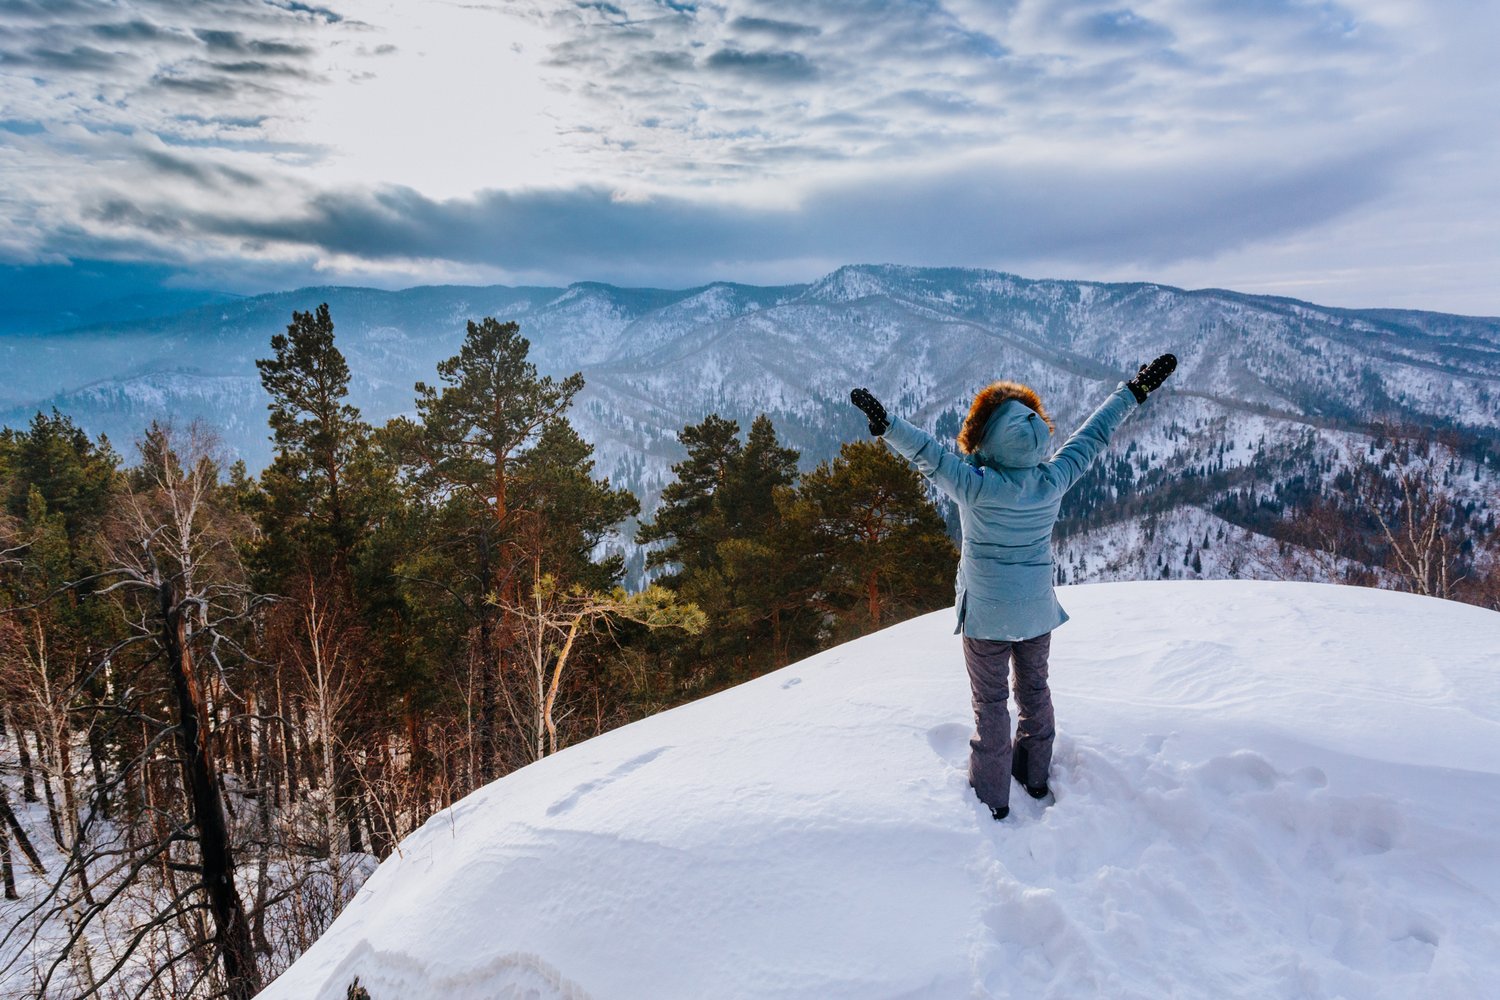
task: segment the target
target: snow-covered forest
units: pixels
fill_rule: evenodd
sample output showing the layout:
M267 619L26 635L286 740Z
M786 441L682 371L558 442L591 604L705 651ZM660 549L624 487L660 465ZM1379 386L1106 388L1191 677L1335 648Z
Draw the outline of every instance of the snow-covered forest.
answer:
M776 670L827 648L952 602L952 516L906 464L856 429L814 461L793 445L810 427L785 414L739 420L708 410L667 429L677 459L642 497L596 467L591 430L623 414L590 399L583 376L539 371L521 327L489 318L473 322L431 380L411 387L405 414L376 425L350 402L355 371L334 336L334 314L320 306L262 345L256 363L274 452L259 473L232 459L209 424L152 422L130 451L86 432L65 412L38 413L0 436L3 739L0 832L5 889L0 985L28 996L252 996L320 938L376 866L432 817L504 775L598 734ZM1059 582L1225 577L1350 582L1498 607L1493 441L1452 423L1313 418L1234 410L1192 391L1194 370L1137 416L1065 507L1057 544ZM906 383L898 398L951 438L954 417ZM1113 386L1102 372L1070 375L1078 397Z

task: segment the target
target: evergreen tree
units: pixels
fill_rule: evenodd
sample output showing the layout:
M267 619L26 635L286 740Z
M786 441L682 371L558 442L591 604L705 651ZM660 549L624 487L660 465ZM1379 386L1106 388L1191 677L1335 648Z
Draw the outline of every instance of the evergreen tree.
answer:
M798 450L780 445L771 419L762 413L753 420L743 447L729 459L723 487L716 498L723 529L728 537L755 538L764 536L780 518L774 500L775 490L792 485L797 477Z
M232 476L230 489L242 506L255 510L261 531L253 552L257 586L287 598L273 612L270 631L280 642L268 653L289 675L309 682L299 695L315 714L312 722L322 741L336 747L320 747L320 760L334 761L327 777L346 840L328 845L335 855L364 851L360 784L354 763L374 726L371 713L390 714L400 668L400 644L369 643L362 623L368 609L367 595L387 588L388 567L357 587L354 573L371 534L374 498L391 483L389 474L371 460L371 430L347 399L351 372L335 342L333 322L326 302L312 312L294 312L285 333L271 337L272 357L256 361L267 394L275 454L256 491ZM329 684L353 692L349 698L329 699ZM320 666L310 674L295 667L313 660ZM331 647L342 651L337 658L324 653ZM381 853L394 846L381 838ZM358 669L358 678L342 676Z
M528 513L522 531L534 563L558 579L597 590L606 590L620 583L624 569L623 555L616 554L596 562L592 552L614 526L639 512L639 501L626 489L612 487L607 479L593 479L593 449L564 418L546 424L533 447L522 454L516 463L513 492Z
M700 645L705 649L735 647L733 680L780 665L815 648L818 616L808 605L805 566L787 547L790 538L783 528L776 496L796 483L798 451L780 444L770 418L763 414L754 419L743 446L728 462L725 481L715 495L713 523L722 531L715 547L713 569L688 582L684 594L706 609L719 629Z
M16 690L0 698L0 709L20 731L16 745L26 801L34 801L37 775L51 807L51 785L39 767L35 774L23 731L30 728L38 741L64 760L71 752L66 730L50 723L76 711L95 720L87 735L95 784L102 787L111 760L120 753L118 735L126 721L76 709L74 702L97 703L105 681L95 666L125 631L122 624L92 597L109 581L101 580L100 539L122 481L118 457L104 436L92 441L70 418L53 410L50 415L37 412L26 430L0 430L0 530L8 519L16 529L0 531L7 569L14 570L0 586L0 608L30 608L17 617L32 620L15 641L0 649L0 664L23 662L45 695L38 701Z
M818 615L805 603L806 588L796 582L804 563L787 555L777 494L796 482L798 451L780 444L769 416L757 415L742 445L738 425L715 414L684 428L679 436L689 455L673 467L678 478L665 488L654 522L642 525L637 540L668 543L648 556L648 567L673 566L660 580L705 612L711 625L697 640L686 641L673 652L678 664L709 684L731 683L787 662L794 652L811 651L816 640Z
M270 543L264 554L270 572L283 577L295 568L286 565L292 551L298 552L306 567L327 568L348 593L348 571L355 548L364 538L367 517L356 495L369 478L368 467L351 483L351 468L366 449L370 434L357 409L347 402L350 373L345 359L334 343L334 327L326 302L311 313L295 312L286 333L271 337L272 357L256 361L267 394L276 456L262 477L266 506L261 522Z
M34 488L50 512L63 517L65 534L73 543L74 570L88 570L92 564L77 543L97 532L109 508L112 494L119 484L117 471L121 461L103 435L93 442L72 420L54 409L50 415L37 412L26 430L0 429L0 479L5 511L17 519L26 515Z
M686 426L678 437L689 455L671 468L676 479L664 489L653 521L641 524L636 537L641 544L668 542L648 555L647 568L677 567L657 578L663 586L678 587L688 576L717 568L717 544L726 536L725 515L717 500L742 449L738 423L710 413L700 424Z
M908 464L877 442L858 441L845 444L837 457L806 474L796 492L783 494L784 517L800 541L799 549L816 565L823 602L835 617L835 631L841 638L889 623L897 613L930 611L950 601L958 554L937 511L927 495L924 481Z
M520 453L529 448L548 425L559 419L583 385L582 375L575 373L560 381L540 376L528 358L529 344L514 322L501 323L487 316L480 323L468 322L465 340L458 355L437 364L441 388L416 383L419 431L408 438L418 479L440 493L457 497L503 529L511 512L509 479Z
M591 551L611 526L636 511L634 497L592 477L592 450L566 422L565 412L584 383L579 373L559 380L538 374L517 324L487 319L469 325L459 354L437 365L442 388L417 384L418 422L393 420L386 435L400 451L423 504L423 537L429 540L405 566L404 576L422 582L430 600L456 607L468 627L466 649L449 650L473 665L475 698L469 709L480 782L525 759L501 759L501 730L519 724L511 688L516 683L533 692L520 613L543 576L563 587L613 584L623 568L619 558L595 563Z

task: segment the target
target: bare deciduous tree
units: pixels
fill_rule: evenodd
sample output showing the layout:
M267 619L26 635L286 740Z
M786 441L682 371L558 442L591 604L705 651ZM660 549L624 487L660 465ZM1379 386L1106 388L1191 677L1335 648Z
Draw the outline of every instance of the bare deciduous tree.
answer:
M543 572L539 559L534 561L534 580L529 601L501 606L524 639L528 662L527 682L519 699L506 688L507 701L516 727L527 734L534 760L558 751L557 706L561 681L580 637L612 629L618 622L633 622L651 629L678 628L695 635L707 624L704 615L695 605L678 601L673 593L655 585L632 595L619 588L609 592L592 591L579 587L564 588L554 577Z
M239 1000L249 1000L261 987L245 906L239 894L233 838L220 770L223 717L234 718L231 664L247 660L238 639L260 603L245 583L233 542L240 533L225 505L211 438L195 427L182 434L154 425L141 444L144 461L118 499L106 540L104 582L89 599L112 602L125 626L123 637L78 669L67 669L42 640L13 646L5 677L29 693L48 778L62 790L58 841L64 862L5 937L63 938L34 986L46 996L66 966L71 968L70 996L98 996L127 967L137 972L129 987L141 996L169 981L185 994L202 988ZM106 714L129 725L139 736L107 776L101 768L86 804L77 790L72 758L73 745L93 746L90 721ZM77 580L26 605L9 609L22 634L62 596L74 597L81 591ZM129 789L130 808L144 823L103 823L107 802Z
M1451 600L1463 575L1458 572L1457 561L1461 540L1455 536L1452 500L1433 485L1431 470L1419 467L1402 469L1389 480L1374 466L1365 468L1359 480L1359 502L1376 520L1388 550L1387 567L1415 593Z

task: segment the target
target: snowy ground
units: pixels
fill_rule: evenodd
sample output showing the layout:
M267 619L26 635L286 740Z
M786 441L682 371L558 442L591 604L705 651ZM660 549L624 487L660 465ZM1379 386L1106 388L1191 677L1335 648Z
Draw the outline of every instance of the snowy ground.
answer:
M781 998L1154 997L1397 998L1500 997L1500 613L1392 592L1293 583L1169 581L1061 588L1073 620L1054 637L1052 675L1060 728L1050 809L1017 792L1010 820L996 824L968 791L964 771L971 717L959 646L943 611L836 648L741 687L604 735L493 783L431 820L380 868L333 927L264 997L341 999L356 974L374 998Z

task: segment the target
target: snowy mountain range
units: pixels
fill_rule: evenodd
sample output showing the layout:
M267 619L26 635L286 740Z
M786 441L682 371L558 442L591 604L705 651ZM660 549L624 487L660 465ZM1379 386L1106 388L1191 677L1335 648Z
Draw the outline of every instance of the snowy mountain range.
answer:
M588 383L572 418L597 450L600 470L652 503L682 453L674 433L714 411L742 422L764 411L810 466L866 432L846 398L850 386L867 385L895 411L951 437L975 389L999 377L1035 386L1065 432L1140 362L1170 349L1180 358L1179 372L1117 439L1133 464L1100 473L1095 492L1079 501L1079 528L1107 529L1111 518L1090 513L1159 470L1155 483L1180 481L1189 471L1205 480L1185 505L1204 513L1229 485L1249 478L1264 488L1317 467L1324 476L1367 448L1372 426L1381 420L1449 431L1464 469L1460 495L1486 509L1497 503L1497 468L1485 459L1500 429L1500 319L1388 310L1347 310L1217 290L1186 291L1159 285L1032 280L986 270L849 265L807 285L760 287L722 283L687 290L629 289L587 282L563 288L441 286L392 292L327 286L218 302L167 315L46 334L0 333L0 424L21 425L38 409L55 407L124 447L153 419L203 419L218 427L230 452L258 468L269 459L264 402L254 364L293 313L328 302L353 374L352 400L375 422L412 409L412 383L431 379L435 362L456 352L468 319L518 320L543 372L583 371ZM1159 506L1173 524L1189 516L1176 495ZM1077 564L1088 543L1061 561L1080 579L1099 578Z
M789 1000L988 997L1384 998L1500 996L1500 862L1491 833L1500 822L1499 613L1388 591L1311 584L1170 581L1061 588L1059 597L1074 616L1054 639L1051 674L1060 732L1052 773L1055 804L1044 806L1015 791L1010 818L997 824L966 785L969 689L948 612L925 616L834 648L738 687L599 736L498 780L433 817L382 864L325 934L261 996L266 1000L425 997L453 1000L762 997Z

